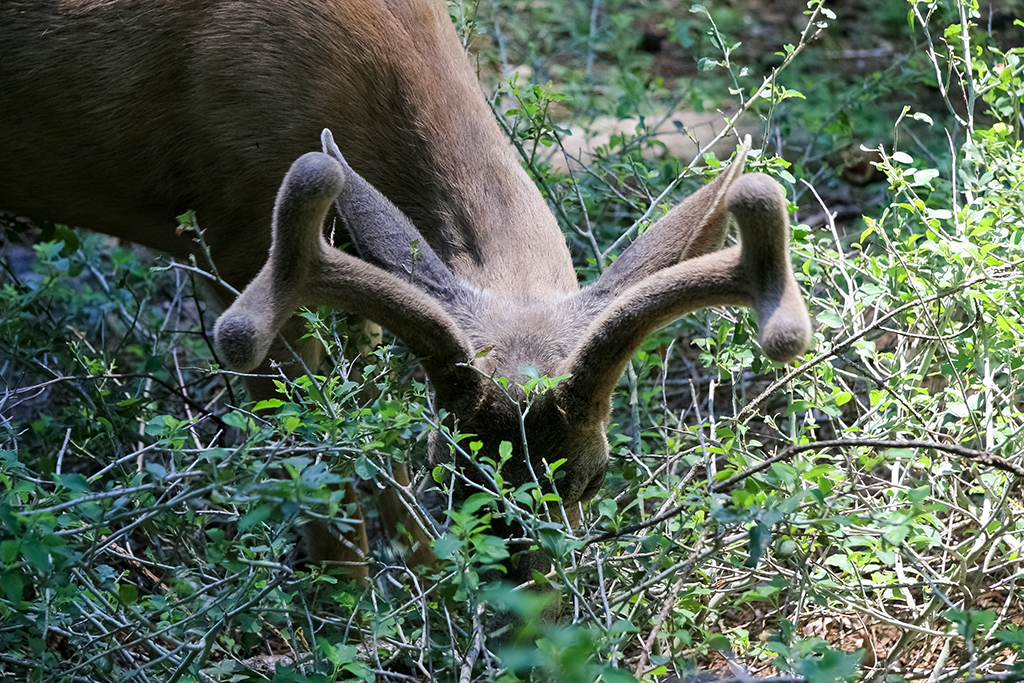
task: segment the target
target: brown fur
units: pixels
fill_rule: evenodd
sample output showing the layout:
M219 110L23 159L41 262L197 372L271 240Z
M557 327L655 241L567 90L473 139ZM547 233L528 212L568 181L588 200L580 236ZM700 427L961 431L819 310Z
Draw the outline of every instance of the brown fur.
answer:
M649 332L696 307L724 304L751 305L758 311L763 349L783 361L802 351L811 330L788 260L786 204L776 183L763 176L741 176L745 150L719 179L687 200L639 238L596 283L580 291L565 242L543 198L526 176L487 107L442 2L431 0L297 0L269 5L253 0L6 0L0 4L0 130L0 208L25 215L82 225L182 256L194 252L190 240L175 234L175 215L194 208L218 268L228 282L245 291L217 323L216 342L229 364L249 370L274 353L278 330L294 338L289 317L298 306L325 303L366 317L391 329L421 358L441 406L452 414L462 431L480 435L490 456L504 439L516 445L505 479L519 485L548 464L566 457L558 487L571 523L579 523L579 504L594 495L604 477L608 450L605 434L611 392L630 354ZM514 386L529 373L572 376L532 404L525 420L529 463L519 431L521 400ZM340 544L319 526L307 533L315 557L359 562L365 535ZM386 526L413 528L418 561L431 561L427 540L392 490L383 504ZM339 252L323 238L323 222L334 200L361 258ZM742 246L711 254L723 242L730 210L739 222ZM338 147L325 135L324 153L308 153L324 125L338 133ZM449 458L447 443L433 439L433 458ZM523 560L514 578L526 578L539 561ZM410 241L420 240L421 261L411 261ZM511 397L492 380L509 377Z

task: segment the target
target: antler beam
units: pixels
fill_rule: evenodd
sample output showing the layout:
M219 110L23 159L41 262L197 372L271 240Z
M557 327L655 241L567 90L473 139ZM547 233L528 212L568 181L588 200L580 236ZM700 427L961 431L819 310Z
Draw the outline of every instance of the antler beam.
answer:
M581 341L560 370L573 376L557 386L559 403L572 424L587 424L606 419L609 398L629 357L648 334L674 319L699 308L720 305L753 306L759 319L761 345L768 357L784 363L804 350L812 329L789 261L787 204L777 183L764 174L747 174L736 179L728 190L728 207L740 225L741 245L688 260L658 271L619 295L585 332Z
M217 322L214 332L218 350L229 366L246 371L256 368L264 359L274 337L295 309L325 304L364 317L395 331L420 360L438 388L469 401L479 380L471 369L464 366L472 359L469 342L448 314L428 294L380 268L331 247L323 237L322 226L331 205L346 186L341 164L325 154L314 152L303 155L292 166L281 185L275 205L271 254L265 266Z

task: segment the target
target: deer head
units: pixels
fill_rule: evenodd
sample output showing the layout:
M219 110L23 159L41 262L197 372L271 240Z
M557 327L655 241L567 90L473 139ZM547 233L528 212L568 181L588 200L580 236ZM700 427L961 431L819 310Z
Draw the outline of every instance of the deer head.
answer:
M256 278L216 323L215 339L226 361L242 371L259 365L277 331L298 307L324 304L369 318L394 332L420 360L435 390L437 405L452 414L460 430L483 440L483 454L496 459L499 443L507 440L515 449L503 476L517 486L546 471L545 465L565 458L556 486L572 524L578 524L580 506L600 489L608 462L607 426L612 392L631 354L651 332L690 311L716 305L750 306L757 312L762 350L773 360L785 362L803 351L810 337L810 323L789 261L787 204L778 184L766 175L741 173L750 142L748 137L734 162L717 179L684 201L638 238L596 282L574 293L553 289L546 296L471 283L441 259L401 211L351 169L326 129L322 136L325 153L309 153L294 162L277 195L270 258ZM321 227L334 202L361 258L338 251L325 241ZM566 377L526 406L520 386L530 376ZM731 215L739 227L740 245L720 251ZM433 439L433 458L445 457L449 444ZM539 269L550 255L534 253Z

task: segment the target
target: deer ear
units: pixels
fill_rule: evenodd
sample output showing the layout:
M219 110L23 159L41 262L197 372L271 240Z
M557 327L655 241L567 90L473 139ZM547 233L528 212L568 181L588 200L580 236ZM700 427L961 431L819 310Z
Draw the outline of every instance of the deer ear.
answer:
M378 267L331 247L323 238L322 226L331 205L346 182L340 163L325 154L309 153L296 160L284 179L275 204L271 253L262 270L216 323L214 335L220 354L231 367L247 371L263 361L274 337L295 310L303 306L314 307L322 304L362 316L391 330L416 354L430 377L441 400L453 410L478 403L483 386L477 373L467 365L472 359L469 341L450 315L428 293Z
M713 305L741 305L753 307L757 313L762 348L770 358L784 363L803 351L811 337L811 324L790 264L788 248L789 220L784 197L778 184L767 175L753 174L738 177L727 191L728 206L740 228L741 245L694 258L657 271L617 296L591 324L558 373L572 375L555 387L557 402L572 424L595 424L608 418L609 398L628 359L644 339L657 328L690 311Z
M589 289L589 296L594 296L606 303L617 294L660 270L685 260L722 249L727 231L729 215L726 198L729 189L742 172L751 144L751 136L746 136L729 167L712 181L676 206L632 243Z

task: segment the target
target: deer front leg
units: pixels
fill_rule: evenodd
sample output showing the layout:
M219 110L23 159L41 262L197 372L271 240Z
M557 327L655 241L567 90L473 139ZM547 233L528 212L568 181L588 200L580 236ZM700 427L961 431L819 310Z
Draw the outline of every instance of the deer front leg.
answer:
M345 568L352 579L362 584L368 579L368 537L362 509L352 482L344 483L344 495L341 506L346 512L348 531L342 532L319 520L311 520L300 528L300 532L310 563L330 568ZM302 318L292 317L285 322L278 336L270 345L267 358L245 381L251 398L258 402L265 399L281 398L274 383L280 378L279 369L272 365L272 360L281 363L280 369L289 380L302 376L306 368L319 368L323 360L323 349L318 341L305 338L306 324Z
M369 547L364 516L354 487L351 480L344 484L342 506L353 511L350 518L351 530L342 534L337 533L326 524L317 520L310 521L301 528L310 562L329 568L339 567L347 569L350 576L361 584L368 580L368 563Z

